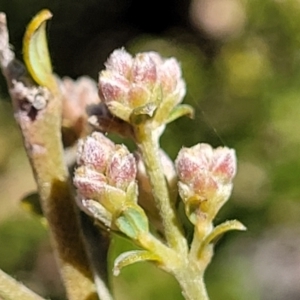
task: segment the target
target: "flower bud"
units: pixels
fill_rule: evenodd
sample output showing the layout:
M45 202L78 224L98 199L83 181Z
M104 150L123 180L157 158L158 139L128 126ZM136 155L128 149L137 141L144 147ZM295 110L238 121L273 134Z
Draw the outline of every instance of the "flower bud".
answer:
M110 160L108 165L106 174L109 184L122 190L126 191L128 186L131 182L135 181L137 169L136 171L136 164L134 156L128 150L124 145L118 145Z
M101 173L104 173L106 169L107 163L114 150L115 146L114 143L107 138L101 133L95 132L84 140L80 140L78 144L77 161L78 164L88 166L93 169Z
M167 105L163 105L165 115L164 119L166 119L171 111L177 104L181 102L185 92L185 85L181 75L181 71L178 62L173 58L164 60L156 52L149 52L137 54L134 58L123 49L113 51L106 65L106 69L100 73L99 80L99 94L101 99L108 107L111 113L125 121L130 123L130 115L134 109L143 107L150 104L155 106L154 109L159 109L160 105L167 101ZM141 114L144 110L140 108ZM152 113L148 115L152 117Z
M226 147L220 147L214 150L209 144L198 144L190 148L183 148L181 149L175 162L177 172L179 179L179 193L184 202L192 201L194 206L196 201L205 203L201 207L215 215L216 212L228 198L230 195L232 187L232 180L236 172L236 158L234 150Z
M226 184L227 183L231 182L231 181L234 177L236 173L236 164L235 153L233 149L224 148L218 147L220 148L215 149L213 158L212 167L212 173L219 178L219 180Z
M107 70L109 70L117 73L126 78L130 77L131 75L131 69L133 64L133 60L132 56L123 49L116 49L110 56L107 61L105 65Z
M136 165L134 157L124 145L116 145L99 132L94 132L92 135L84 139L79 142L77 160L79 166L75 171L73 180L78 192L80 206L84 208L84 201L89 200L98 201L102 208L108 211L110 215L118 214L120 210L124 208L125 202L132 203L137 203L137 187L135 182L136 172ZM97 210L99 215L101 211Z
M107 104L110 104L110 102L115 101L125 105L125 107L128 103L127 102L128 94L130 90L130 82L125 78L120 75L109 70L108 70L101 72L101 81L99 81L99 91L100 99Z
M181 102L185 94L185 84L181 77L182 75L180 67L178 63L175 58L171 58L167 60L166 60L162 66L160 70L161 84L164 96L165 95L171 95L176 97L177 98L175 102L177 104Z
M90 168L85 166L80 166L82 167L77 168L74 174L73 182L78 191L79 195L84 199L98 199L100 194L104 191L106 183L106 179L104 175Z
M155 61L152 58L152 57L151 53L141 53L137 54L134 60L132 70L132 82L137 83L135 84L140 84L151 89L155 84L157 79L157 73Z

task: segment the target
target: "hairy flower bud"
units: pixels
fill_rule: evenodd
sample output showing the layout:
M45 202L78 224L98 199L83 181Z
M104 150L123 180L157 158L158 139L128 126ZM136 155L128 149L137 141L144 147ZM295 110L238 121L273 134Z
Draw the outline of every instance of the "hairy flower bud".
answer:
M181 70L178 63L174 58L164 59L154 52L149 52L137 54L134 58L123 49L114 50L106 64L106 69L100 73L99 80L99 94L102 101L106 103L112 114L113 114L129 123L132 110L150 105L149 116L152 116L153 111L160 108L160 106L164 107L165 120L170 112L177 104L181 102L185 93L185 85L181 75ZM141 114L146 112L142 110ZM167 101L166 105L162 104Z
M80 140L78 144L77 159L77 164L82 165L88 166L100 172L105 172L107 163L115 148L114 142L112 142L101 133L95 132L84 140Z
M77 189L79 198L79 205L87 210L86 200L92 200L98 202L112 217L115 213L119 213L123 208L125 201L136 203L137 199L137 187L135 182L136 172L136 164L134 156L128 150L124 145L116 145L101 133L95 132L93 134L80 141L78 146L77 161L79 166L75 171L73 182ZM89 213L91 213L91 209L88 209Z
M179 193L184 202L187 202L193 199L193 204L198 199L199 203L205 201L207 210L211 210L214 214L228 198L230 195L232 187L232 180L236 172L236 158L234 150L226 147L220 147L214 150L209 144L198 144L190 148L182 148L179 153L175 163L179 180Z
M214 152L212 164L212 172L217 178L218 176L219 181L225 183L223 184L230 183L234 177L236 173L236 160L235 153L233 149L229 149L225 147L223 148L220 147L216 149L215 148Z
M82 167L77 168L75 172L73 181L76 188L80 196L81 197L85 199L97 199L99 194L100 194L104 191L106 183L106 179L104 175L90 168L85 166L80 166Z
M134 181L136 177L137 170L136 169L136 164L134 156L128 150L124 145L118 145L108 164L106 175L108 180L108 183L112 185L125 191L130 183Z
M110 56L107 61L105 65L107 70L109 70L117 73L126 78L129 78L131 75L131 69L133 64L133 60L132 56L123 49L116 49Z

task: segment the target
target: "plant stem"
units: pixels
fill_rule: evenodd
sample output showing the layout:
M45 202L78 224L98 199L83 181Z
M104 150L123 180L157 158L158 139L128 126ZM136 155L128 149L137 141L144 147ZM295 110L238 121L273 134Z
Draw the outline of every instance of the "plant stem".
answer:
M152 246L153 241L147 241L150 243L146 248L153 250L161 257L165 264L167 271L173 274L178 281L182 289L183 296L188 300L209 300L203 278L204 271L206 264L202 264L197 261L197 257L193 256L189 256L188 251L187 242L183 235L181 226L177 218L174 205L170 198L160 159L159 148L159 138L155 131L151 126L151 122L140 125L135 127L135 139L143 158L152 188L154 198L162 219L166 237L168 244L172 249L165 249L155 242Z
M201 272L198 268L194 268L192 264L190 262L188 267L175 271L174 275L178 281L182 289L182 293L186 300L209 300L203 278L203 272Z
M206 290L203 278L204 272L206 267L210 260L212 253L211 247L208 247L205 252L205 255L199 259L192 256L187 257L181 255L174 249L172 249L162 243L150 234L145 236L141 236L140 241L141 246L146 249L156 254L161 260L159 264L161 268L170 273L176 278L180 285L182 289L182 293L186 300L209 300Z
M176 278L180 285L182 289L182 293L186 300L207 300L209 299L207 294L205 285L203 279L204 271L211 257L212 251L211 247L208 247L207 254L202 257L200 261L196 258L191 256L188 257L180 255L175 249L172 249L162 243L151 235L144 235L146 236L141 236L139 240L142 247L150 251L159 257L161 261L159 263L160 267L166 271L172 274Z
M202 265L197 263L197 261L190 261L185 257L180 255L175 249L171 249L162 243L150 234L145 236L141 236L140 243L144 248L156 254L161 259L160 266L166 271L172 273L179 283L182 289L182 293L186 300L207 300L209 299L207 294L205 285L203 279L204 268L201 270Z
M20 283L16 281L16 280L0 270L0 299L5 300L44 300L43 298L36 294Z
M164 230L167 241L170 247L180 252L181 254L186 256L188 250L186 240L184 237L182 229L178 221L175 211L175 207L170 198L168 189L161 163L159 149L159 138L155 130L153 130L151 122L143 124L135 127L135 139L143 158L152 188L154 198L162 220L163 222Z
M60 118L59 103L60 99L52 98L49 102L45 112L40 112L38 117L34 120L30 120L20 109L15 102L15 113L22 131L25 145L31 164L37 185L44 214L47 219L52 236L53 246L57 254L61 272L68 296L68 300L98 299L93 280L93 276L87 259L83 242L83 238L78 217L78 212L69 182L68 172L64 164L60 133L60 126L59 122Z
M81 300L85 299L94 300L98 299L92 273L90 268L85 249L78 216L78 212L69 182L69 175L63 159L63 149L61 139L61 119L62 103L58 94L49 94L49 98L44 99L47 105L39 111L30 105L29 97L33 92L35 87L26 73L24 66L14 59L14 55L9 46L5 14L0 14L0 64L7 83L14 107L15 117L21 129L25 146L32 168L37 185L44 214L48 221L53 247L57 255L60 269L69 300Z

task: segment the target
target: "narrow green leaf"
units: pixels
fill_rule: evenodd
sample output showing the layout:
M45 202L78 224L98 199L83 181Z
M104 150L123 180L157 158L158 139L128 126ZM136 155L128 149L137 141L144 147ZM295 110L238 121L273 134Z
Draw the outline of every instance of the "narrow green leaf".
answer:
M159 257L151 252L143 250L132 250L134 251L129 251L123 253L117 257L114 263L113 272L114 276L118 276L120 272L120 270L124 267L137 262L148 261L160 261Z
M26 30L23 41L23 55L24 61L28 71L35 82L41 86L47 87L53 93L57 88L56 80L52 73L51 61L50 59L46 35L46 21L52 17L51 11L44 9L37 14L32 20L29 24Z
M194 110L192 106L184 104L183 104L175 107L171 112L167 120L167 123L169 123L181 117L186 115L191 118L195 117L194 116Z
M218 238L223 234L228 231L233 230L245 231L246 229L246 228L242 223L237 220L229 220L231 221L227 221L215 227L213 231L206 237L203 243L205 245L207 245L212 242Z

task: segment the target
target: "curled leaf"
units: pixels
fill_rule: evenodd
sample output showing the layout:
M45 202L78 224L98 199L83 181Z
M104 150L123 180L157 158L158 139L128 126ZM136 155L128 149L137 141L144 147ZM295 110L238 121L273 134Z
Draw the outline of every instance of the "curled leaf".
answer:
M44 9L37 14L32 20L29 24L26 30L23 40L23 55L24 61L28 71L35 82L42 86L47 87L53 93L57 88L55 77L53 76L51 62L49 54L47 41L46 34L46 21L52 17L51 11Z
M118 276L120 272L120 270L124 267L137 262L148 261L160 261L159 257L151 252L143 250L132 250L134 251L129 251L123 253L117 257L114 263L113 272L114 276Z
M223 234L228 231L233 230L245 231L247 229L242 223L237 220L229 220L231 221L227 221L215 227L213 231L206 237L203 243L204 245L208 245L210 243L214 241L218 238Z
M169 123L181 117L186 115L191 118L195 117L194 116L194 109L189 105L183 104L181 105L177 105L171 112L168 118L167 123Z

